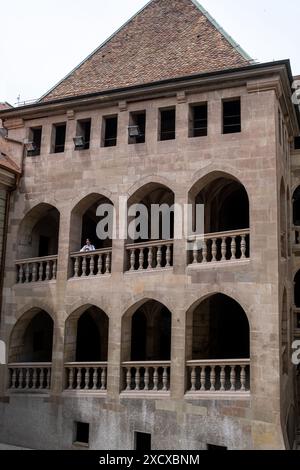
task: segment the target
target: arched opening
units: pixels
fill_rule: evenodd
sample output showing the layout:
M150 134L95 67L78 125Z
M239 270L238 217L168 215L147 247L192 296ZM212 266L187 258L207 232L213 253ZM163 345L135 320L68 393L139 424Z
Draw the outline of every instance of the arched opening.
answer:
M122 356L124 376L124 388L128 390L136 389L136 381L138 381L138 390L154 390L158 389L163 390L167 390L169 386L171 347L171 313L164 305L157 301L153 300L149 300L144 303L134 310L130 310L123 318L122 325Z
M8 363L9 379L8 388L13 391L15 390L28 392L32 390L49 391L51 384L51 370L54 324L52 319L48 313L41 309L35 308L26 313L18 320L11 333L9 349L9 365Z
M187 338L188 388L193 390L210 391L216 389L224 391L237 390L246 391L249 387L250 329L247 317L243 309L237 301L223 294L215 294L208 297L188 311L186 332Z
M280 188L280 233L281 257L286 258L287 254L287 224L286 199L286 195L284 183L282 178Z
M196 183L191 189L189 193L189 200L193 205L193 218L191 225L192 231L197 235L201 235L205 234L204 241L204 247L198 246L198 252L190 253L190 262L199 262L224 261L248 258L250 254L249 229L250 225L249 208L249 199L245 188L237 179L230 175L219 172L213 172ZM203 208L204 222L199 215L201 205Z
M296 309L296 316L295 320L296 324L295 327L298 329L300 329L300 269L296 274L294 278L294 305Z
M105 389L106 385L107 358L108 352L108 336L109 320L107 315L100 309L94 306L80 308L67 319L65 329L65 358L66 380L66 388L71 389Z
M58 251L59 223L60 215L58 209L48 204L42 203L29 211L21 222L18 237L18 259L24 259L57 255Z
M56 275L57 258L58 250L59 229L60 215L58 210L54 207L45 203L41 203L29 211L21 222L18 234L17 257L20 262L17 266L17 279L19 283L41 281L55 279ZM22 263L22 260L27 260L33 258L37 258L36 262L26 262Z
M111 269L111 255L113 232L114 212L114 207L112 201L106 197L96 193L92 193L80 201L73 209L71 215L70 248L72 253L71 258L71 271L73 276L91 276L109 273ZM78 257L80 250L82 254Z
M287 210L286 208L287 214L287 245L288 255L290 258L291 254L291 235L290 237L292 227L291 226L291 210L290 191L288 186L287 189L287 199L286 204Z
M127 269L133 270L144 269L163 268L172 266L173 262L174 215L174 192L167 187L158 183L148 183L136 191L129 199L127 204L128 216L127 263Z
M284 290L282 302L281 326L281 335L282 357L282 370L283 374L288 374L288 354L289 356L288 347L288 313L287 296L287 292L285 288Z
M294 226L296 226L300 227L300 186L298 186L295 190L293 194L293 222Z

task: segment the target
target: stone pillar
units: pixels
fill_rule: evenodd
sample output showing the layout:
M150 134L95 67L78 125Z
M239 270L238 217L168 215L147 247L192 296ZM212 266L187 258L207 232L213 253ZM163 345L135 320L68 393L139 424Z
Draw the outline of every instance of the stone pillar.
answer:
M184 309L177 309L172 312L172 328L171 351L171 399L182 399L184 395L185 391L186 375L186 369L185 365L186 361L186 355L185 351L186 343L185 327L186 319L186 313Z
M65 324L64 322L65 314L64 310L57 313L57 321L54 327L53 349L52 358L51 388L51 395L57 395L61 394L64 389L65 381L64 372L64 344Z
M121 381L121 372L122 374L121 365L121 327L122 319L116 315L109 319L109 329L108 352L108 359L107 382L107 391L108 399L114 399L118 400L120 391Z

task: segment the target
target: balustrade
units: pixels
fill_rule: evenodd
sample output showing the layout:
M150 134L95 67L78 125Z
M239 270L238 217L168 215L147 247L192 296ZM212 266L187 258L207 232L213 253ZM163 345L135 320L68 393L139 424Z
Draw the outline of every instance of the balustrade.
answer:
M169 361L164 362L157 361L153 362L122 362L123 376L123 391L130 392L145 392L149 391L154 392L167 392L170 388L170 370L171 362Z
M14 391L14 390L26 392L31 391L46 391L50 389L51 383L51 363L12 363L8 365L9 377L8 389Z
M111 269L112 249L102 249L89 252L77 252L71 254L72 266L72 278L85 277L90 277L97 276L106 275L111 273Z
M71 391L69 390L100 391L106 391L107 373L107 363L105 362L85 363L65 363L66 384L65 389Z
M166 268L169 268L173 266L173 240L166 241L158 241L126 245L127 259L127 271L142 271Z
M57 265L57 255L55 256L50 256L39 258L34 258L22 260L15 261L16 269L16 280L18 284L25 283L37 282L54 280L56 279Z

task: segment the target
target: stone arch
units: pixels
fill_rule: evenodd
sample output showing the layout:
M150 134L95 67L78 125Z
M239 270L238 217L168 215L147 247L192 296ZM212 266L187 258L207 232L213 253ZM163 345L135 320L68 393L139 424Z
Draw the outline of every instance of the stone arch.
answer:
M10 363L15 362L52 362L52 356L54 322L52 316L46 311L37 307L34 307L22 315L15 324L10 334L8 359Z
M17 259L22 259L47 256L52 255L57 255L58 251L59 226L60 220L60 213L56 207L48 203L42 202L30 209L23 218L20 224L17 237L18 242L17 255Z

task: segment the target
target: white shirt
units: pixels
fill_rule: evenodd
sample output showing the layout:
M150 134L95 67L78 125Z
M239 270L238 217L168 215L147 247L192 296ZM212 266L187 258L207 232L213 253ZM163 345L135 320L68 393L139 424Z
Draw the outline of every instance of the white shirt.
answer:
M91 245L85 245L80 251L80 252L84 252L95 251L95 249L94 245L90 244Z

